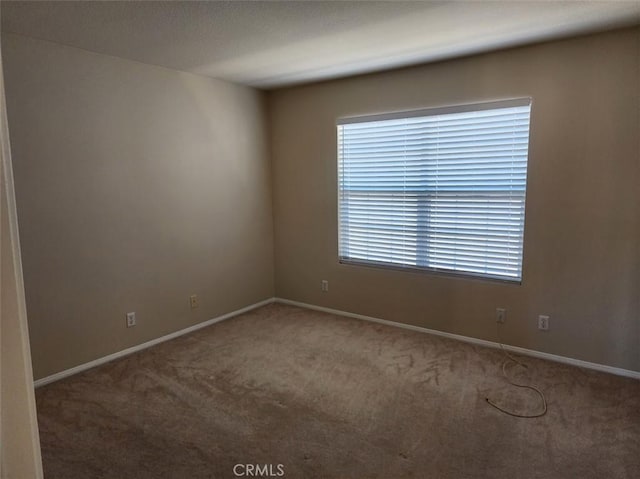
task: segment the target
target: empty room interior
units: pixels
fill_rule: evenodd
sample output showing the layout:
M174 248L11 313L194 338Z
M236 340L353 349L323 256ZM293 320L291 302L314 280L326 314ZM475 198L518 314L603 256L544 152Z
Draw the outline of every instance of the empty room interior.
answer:
M0 102L2 154L1 208L0 439L2 479L190 479L250 477L319 478L640 478L640 1L128 1L124 2L2 1Z

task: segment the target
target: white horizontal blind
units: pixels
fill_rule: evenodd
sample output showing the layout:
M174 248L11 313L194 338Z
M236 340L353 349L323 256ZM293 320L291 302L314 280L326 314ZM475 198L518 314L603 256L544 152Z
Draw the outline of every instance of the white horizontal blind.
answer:
M339 214L339 254L341 262L414 268L468 274L517 281L521 279L530 110L530 98L398 114L342 120L338 122Z

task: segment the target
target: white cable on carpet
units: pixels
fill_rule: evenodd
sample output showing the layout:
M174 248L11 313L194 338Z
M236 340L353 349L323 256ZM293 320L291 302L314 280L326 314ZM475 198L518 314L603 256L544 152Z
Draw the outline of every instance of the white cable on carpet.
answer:
M493 402L487 397L485 398L488 404L500 411L511 416L522 418L535 418L543 416L547 413L547 404L546 399L542 391L538 388L534 386L517 383L512 380L507 374L506 369L507 364L511 361L515 362L518 365L526 369L529 367L517 359L504 349L502 340L500 336L499 322L496 326L497 330L497 335L500 348L506 356L506 358L503 363L502 368L503 374L506 380L512 385L521 388L531 389L537 393L542 400L543 408L542 412L529 415L514 413L503 408Z

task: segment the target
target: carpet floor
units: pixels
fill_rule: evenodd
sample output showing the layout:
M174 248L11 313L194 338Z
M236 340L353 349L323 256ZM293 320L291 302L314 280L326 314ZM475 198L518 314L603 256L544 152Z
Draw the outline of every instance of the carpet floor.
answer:
M258 477L312 478L609 478L640 478L640 381L525 357L529 369L514 376L538 385L547 396L548 414L536 419L520 419L503 414L486 403L485 396L519 413L539 412L541 399L532 391L511 387L502 376L503 356L500 351L402 329L279 304L272 304L38 389L36 394L45 479L180 479Z

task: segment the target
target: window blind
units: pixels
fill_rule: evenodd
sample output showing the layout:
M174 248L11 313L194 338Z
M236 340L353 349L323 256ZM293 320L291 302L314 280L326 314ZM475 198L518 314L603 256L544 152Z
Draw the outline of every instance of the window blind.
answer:
M466 274L515 281L521 281L529 130L531 99L505 101L339 120L338 125L339 258L342 263L403 267Z

